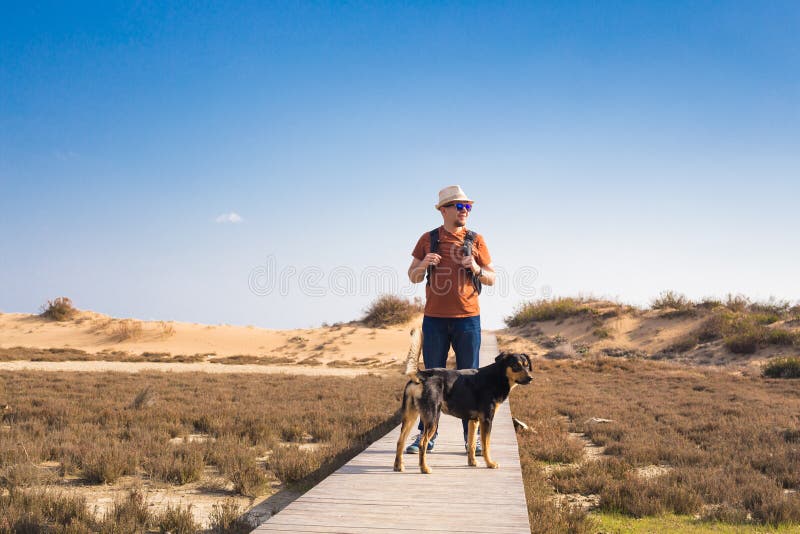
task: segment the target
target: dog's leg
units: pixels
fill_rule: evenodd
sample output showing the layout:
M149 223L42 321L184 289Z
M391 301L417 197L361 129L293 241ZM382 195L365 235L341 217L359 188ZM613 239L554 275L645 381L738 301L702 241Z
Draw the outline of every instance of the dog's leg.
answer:
M475 466L477 465L475 453L476 451L476 432L478 424L477 420L470 419L468 422L468 434L467 438L468 454L468 466Z
M417 414L406 412L403 416L401 429L397 444L395 461L394 464L394 471L402 472L404 469L403 458L403 454L405 447L405 442L409 434L414 423L416 422Z
M427 446L429 442L435 434L437 427L436 422L423 422L425 428L422 433L421 443L420 441L419 459L420 471L424 474L429 474L432 472L428 465L426 460L427 452Z
M490 441L491 435L492 423L492 419L481 419L480 424L481 437L483 452L483 454L487 467L493 469L498 468L498 464L491 459Z
M405 447L405 442L419 414L411 397L408 391L404 395L404 400L402 418L402 424L400 433L397 444L394 466L394 471L402 472L404 469L403 458L403 454Z

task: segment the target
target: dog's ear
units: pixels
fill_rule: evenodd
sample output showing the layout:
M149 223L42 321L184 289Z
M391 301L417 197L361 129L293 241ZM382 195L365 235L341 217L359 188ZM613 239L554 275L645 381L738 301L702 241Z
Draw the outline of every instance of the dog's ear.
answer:
M530 358L526 353L522 353L521 355L525 360L527 363L528 370L532 372L532 362Z
M495 362L498 363L503 359L506 357L507 353L506 352L502 352L495 358Z

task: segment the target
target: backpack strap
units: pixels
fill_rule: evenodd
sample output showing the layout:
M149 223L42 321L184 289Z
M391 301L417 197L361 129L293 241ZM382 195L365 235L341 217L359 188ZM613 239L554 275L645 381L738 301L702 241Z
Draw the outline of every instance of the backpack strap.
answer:
M468 230L465 235L464 239L465 255L472 255L473 248L475 240L477 236L476 232Z
M464 251L465 255L472 255L475 241L477 236L476 232L469 230L465 233L464 242ZM480 294L482 290L482 284L478 276L471 271L470 272L470 276L472 280L473 285L478 294Z
M439 237L438 227L429 232L430 240L430 246L429 253L438 253ZM430 265L427 268L426 276L427 280L426 285L430 285L433 274L434 267L436 266Z

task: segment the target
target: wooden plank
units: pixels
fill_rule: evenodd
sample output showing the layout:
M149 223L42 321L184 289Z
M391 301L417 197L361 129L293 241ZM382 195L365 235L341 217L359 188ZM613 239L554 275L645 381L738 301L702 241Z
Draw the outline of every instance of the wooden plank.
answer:
M528 534L530 529L516 439L507 401L497 411L492 434L492 455L501 466L494 470L486 468L482 458L478 458L478 467L469 467L466 461L461 420L442 415L435 451L428 454L428 463L434 472L425 476L419 472L417 455L405 455L405 472L397 473L392 470L396 444L400 428L396 428L256 529L256 533L276 532L364 534L368 533L445 532ZM481 352L481 366L491 364L498 352L494 335L484 333Z

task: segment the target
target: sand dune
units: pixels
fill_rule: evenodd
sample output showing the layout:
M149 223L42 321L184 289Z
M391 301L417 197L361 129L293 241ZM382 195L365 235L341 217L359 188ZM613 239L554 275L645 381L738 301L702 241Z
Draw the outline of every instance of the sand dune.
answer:
M159 355L161 360L169 356L175 357L197 355L201 361L243 356L273 359L288 368L297 363L319 367L384 367L403 360L407 349L410 324L383 328L369 328L355 322L311 329L277 330L240 326L120 319L89 311L82 311L72 320L60 322L45 319L37 315L14 313L0 314L0 349L23 347L42 349L71 349L92 354L124 353L134 355Z
M721 338L692 344L686 349L677 348L712 316L712 311L698 309L688 314L671 314L658 310L642 310L603 301L582 302L593 310L592 314L582 313L560 319L536 321L521 327L509 328L497 332L499 341L504 350L527 352L533 356L552 359L615 356L659 359L692 365L711 365L731 368L737 372L760 373L760 366L766 361L777 356L800 356L800 347L790 344L761 346L752 354L732 353ZM764 328L777 328L800 334L800 324L795 320L782 319L768 325Z

